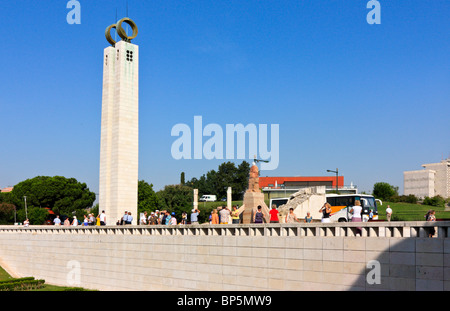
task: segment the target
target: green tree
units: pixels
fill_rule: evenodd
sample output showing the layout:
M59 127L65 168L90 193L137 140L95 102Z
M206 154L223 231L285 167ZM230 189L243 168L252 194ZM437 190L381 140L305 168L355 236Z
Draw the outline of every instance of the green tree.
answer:
M48 210L44 208L34 207L30 207L32 208L27 208L27 212L23 209L18 211L17 213L17 217L18 217L17 221L23 223L26 218L28 218L30 222L30 225L44 225L48 217Z
M398 196L398 187L395 187L385 182L378 182L374 184L373 193L374 196L382 200L388 200L390 199L394 196Z
M180 176L180 184L183 185L185 184L185 172L182 172Z
M166 185L164 189L157 192L159 204L161 210L166 210L170 212L175 212L178 220L179 220L182 212L190 213L193 205L193 190L191 187L183 185Z
M220 164L217 171L211 170L197 179L195 177L186 183L189 187L199 190L199 196L207 194L217 195L218 199L226 197L227 189L228 187L232 187L232 200L241 200L245 191L248 186L248 181L250 166L249 162L243 161L238 167L232 162L225 162Z
M0 192L0 203L12 203L11 198L11 192Z
M18 210L24 210L25 206L25 202L24 197L26 196L27 207L30 211L33 207L39 208L48 207L57 214L71 216L75 212L90 208L95 200L95 193L91 192L85 183L80 183L74 178L67 178L60 176L48 177L50 176L38 176L31 179L28 179L15 185L11 193L11 203L15 205Z
M4 202L0 202L0 224L2 225L6 225L14 223L15 210L15 206L13 204Z
M153 189L153 184L149 184L145 181L141 179L138 183L138 214L145 211L149 212L158 209L159 201L158 202L158 197L156 193Z

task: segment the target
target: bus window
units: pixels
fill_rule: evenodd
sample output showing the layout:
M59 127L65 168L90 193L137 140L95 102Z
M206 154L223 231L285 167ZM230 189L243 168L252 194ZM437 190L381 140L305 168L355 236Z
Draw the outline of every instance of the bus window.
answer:
M327 199L327 203L328 203L332 206L336 206L336 198L334 197L328 197Z
M273 204L275 204L277 209L280 208L278 207L287 203L289 199L285 198L277 198L275 199L271 199L270 204L270 209L271 209Z
M361 199L361 203L364 213L369 213L371 209L374 213L377 213L377 207L375 201L376 200L372 197L362 197Z
M354 202L353 197L347 196L349 197L342 196L344 197L336 197L335 200L336 198L335 206L345 206L345 207L349 206L353 206L354 204Z

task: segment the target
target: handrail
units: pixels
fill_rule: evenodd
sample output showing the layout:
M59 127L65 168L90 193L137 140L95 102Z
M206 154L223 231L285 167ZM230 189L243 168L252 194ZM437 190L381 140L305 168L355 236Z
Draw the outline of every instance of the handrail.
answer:
M450 232L450 221L429 222L423 221L397 221L385 222L379 221L377 222L321 223L259 224L227 224L213 225L209 224L191 225L136 225L114 226L27 226L0 226L0 234L16 233L35 234L104 234L166 236L181 235L208 236L264 236L271 237L278 236L301 237L400 237L417 238L428 237L433 227L437 238L449 238Z

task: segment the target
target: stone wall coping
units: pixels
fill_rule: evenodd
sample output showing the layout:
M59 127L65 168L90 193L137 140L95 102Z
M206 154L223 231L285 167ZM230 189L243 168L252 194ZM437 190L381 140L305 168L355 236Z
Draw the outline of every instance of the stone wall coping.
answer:
M450 236L450 221L439 221L435 222L417 221L393 221L389 222L379 221L373 222L358 222L324 223L317 222L311 223L296 223L244 224L221 224L215 225L207 224L185 225L129 225L119 226L115 225L105 226L65 226L43 225L39 226L33 225L27 227L14 225L4 225L0 226L0 233L17 232L28 233L26 232L41 233L62 233L113 234L160 235L228 235L251 236L348 236L381 237L427 237L432 227L436 229L436 237L447 238Z

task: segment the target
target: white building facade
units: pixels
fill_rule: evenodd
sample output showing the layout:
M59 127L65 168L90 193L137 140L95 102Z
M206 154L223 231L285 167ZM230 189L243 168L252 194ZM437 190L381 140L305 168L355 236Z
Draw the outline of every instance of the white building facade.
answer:
M407 171L404 172L404 194L407 195L413 194L419 198L431 197L439 195L445 198L450 198L450 158L449 158L438 163L422 164L423 170Z

